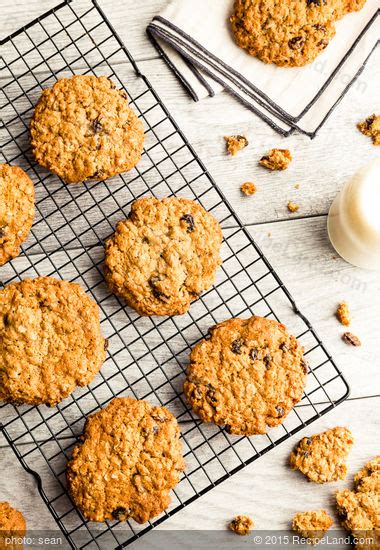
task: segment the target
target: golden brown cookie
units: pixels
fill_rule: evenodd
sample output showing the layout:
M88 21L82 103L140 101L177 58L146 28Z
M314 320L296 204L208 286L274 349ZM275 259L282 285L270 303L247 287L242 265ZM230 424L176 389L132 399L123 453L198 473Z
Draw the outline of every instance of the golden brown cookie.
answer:
M314 545L318 544L319 542L324 536L326 532L333 524L333 520L326 510L320 509L320 510L297 513L294 517L292 523L292 529L302 537L306 539L310 543Z
M18 404L25 403L54 405L72 393L77 386L83 386L90 383L99 370L105 358L105 339L101 336L98 305L84 292L80 285L47 277L41 277L10 284L0 291L0 399Z
M19 167L6 164L0 164L0 265L5 264L9 260L18 256L20 252L20 246L27 238L33 222L35 209L34 205L35 201L35 193L33 183L27 174Z
M64 78L57 81L52 88L44 90L37 104L30 127L32 150L38 163L60 177L67 183L76 183L88 180L104 180L119 173L131 170L140 160L144 142L144 132L142 123L128 104L126 92L117 89L112 81L105 77L76 75L70 78Z
M231 521L229 525L229 529L238 535L243 536L249 535L254 525L253 520L248 516L238 515Z
M335 34L335 21L352 11L357 11L363 7L366 0L235 0L233 13L230 19L233 33L237 45L266 63L274 63L280 66L302 66L313 61L328 45Z
M213 284L216 268L221 264L220 253L222 233L218 222L213 216L192 200L181 198L144 198L133 202L129 218L118 223L115 233L106 243L104 272L106 280L111 290L125 300L127 304L142 315L176 315L185 313L189 309L190 303Z
M304 437L298 444L296 448L290 455L290 465L292 469L301 471L309 480L318 483L323 483L345 479L347 472L346 460L350 451L354 441L351 431L344 427L335 427L319 434L308 437Z
M354 536L358 540L355 541L356 548L363 550L376 549L380 548L380 455L371 460L356 476L354 483L354 491L346 490L337 492L336 497L337 509L342 521L342 526Z
M294 336L289 335L285 326L275 321L253 316L246 320L235 318L223 322L211 328L208 336L193 348L184 387L184 392L190 405L203 421L225 426L228 433L239 435L265 434L268 426L272 427L282 423L295 404L300 401L306 381L306 367L303 357L303 349Z
M21 542L19 544L19 539L25 536L26 532L26 522L23 514L19 511L11 507L8 502L0 502L0 550L22 550L23 546Z
M87 419L81 444L74 448L72 458L67 466L67 480L71 497L86 518L92 521L118 520L123 521L131 518L140 523L146 522L166 509L170 502L169 492L179 482L181 473L185 467L180 439L180 432L176 419L166 408L154 406L143 400L137 400L130 398L116 398L107 407L92 415Z
M373 144L380 147L380 115L373 114L365 120L357 125L358 129L366 136L371 137Z

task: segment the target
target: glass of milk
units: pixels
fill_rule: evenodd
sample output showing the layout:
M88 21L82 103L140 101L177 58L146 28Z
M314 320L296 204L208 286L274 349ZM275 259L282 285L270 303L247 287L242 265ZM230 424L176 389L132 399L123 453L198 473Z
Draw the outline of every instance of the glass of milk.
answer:
M348 181L332 203L329 213L327 222L329 238L333 246L340 256L348 262L363 269L380 270L380 160L375 160L362 168Z

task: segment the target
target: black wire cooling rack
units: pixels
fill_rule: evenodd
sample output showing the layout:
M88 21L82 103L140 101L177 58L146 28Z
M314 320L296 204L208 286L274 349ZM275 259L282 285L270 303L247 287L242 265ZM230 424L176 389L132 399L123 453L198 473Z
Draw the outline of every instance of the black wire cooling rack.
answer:
M0 409L2 431L24 468L36 477L40 494L72 548L120 548L127 545L343 401L348 396L348 387L336 365L305 317L299 312L291 296L238 219L188 142L96 3L89 0L68 0L3 40L2 74L3 122L1 128L2 157L4 162L20 165L35 182L37 215L31 234L19 257L0 268L2 285L28 277L55 276L81 283L100 305L103 334L109 339L108 357L100 373L88 387L79 389L55 408L3 405ZM167 406L176 416L180 424L187 468L180 483L172 493L172 503L166 512L147 525L87 522L73 505L66 491L65 464L82 431L86 416L103 406L116 395L130 395ZM305 347L309 368L308 384L301 403L290 413L283 424L264 435L247 438L228 435L222 428L201 423L187 406L182 394L182 384L191 347L216 323L233 316L247 317L253 313L277 319L287 324ZM102 274L103 242L112 232L117 221L127 216L131 201L148 193L160 197L173 195L190 197L198 201L218 218L223 228L222 265L218 272L216 284L191 306L187 315L169 318L142 318L107 291ZM145 127L146 145L142 160L134 171L103 182L69 186L37 166L31 154L28 133L29 122L42 88L49 87L59 78L73 73L105 75L126 90Z

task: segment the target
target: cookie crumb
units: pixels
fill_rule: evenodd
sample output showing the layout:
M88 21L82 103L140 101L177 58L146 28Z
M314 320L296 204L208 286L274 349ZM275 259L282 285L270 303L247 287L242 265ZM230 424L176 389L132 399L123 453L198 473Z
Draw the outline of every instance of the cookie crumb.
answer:
M314 511L309 511L295 514L292 523L292 529L302 537L306 539L309 544L317 545L324 536L326 532L333 524L333 520L329 515L326 510L321 509Z
M294 188L298 190L299 188L300 190L300 184L296 184L295 183Z
M351 431L347 428L343 427L335 427L319 434L308 437L304 437L298 444L295 450L291 453L290 460L290 465L293 470L297 469L307 477L311 481L318 483L323 483L345 479L347 472L347 465L345 463L354 441Z
M288 149L272 149L260 159L259 164L264 167L272 171L277 170L286 170L292 160L292 155Z
M245 536L249 534L254 526L254 522L250 517L242 515L238 515L231 521L228 528L236 534L241 536Z
M339 305L336 312L336 316L338 320L341 324L345 326L349 326L351 322L351 315L347 302L343 302L339 304Z
M287 205L289 212L294 213L298 211L300 207L299 205L291 201L289 201Z
M268 232L267 235L270 239L272 237L272 233L270 232Z
M257 189L255 184L251 182L246 182L240 186L242 187L240 188L242 193L247 196L250 196L256 193Z
M248 141L245 136L241 135L234 135L232 136L225 136L224 138L226 142L226 145L227 153L232 156L236 156L238 152L248 146Z
M373 144L380 147L380 115L373 114L362 122L358 123L357 126L360 132L366 136L371 137Z
M350 332L345 332L342 336L343 341L347 344L350 345L357 347L361 346L361 342L359 338L352 333Z

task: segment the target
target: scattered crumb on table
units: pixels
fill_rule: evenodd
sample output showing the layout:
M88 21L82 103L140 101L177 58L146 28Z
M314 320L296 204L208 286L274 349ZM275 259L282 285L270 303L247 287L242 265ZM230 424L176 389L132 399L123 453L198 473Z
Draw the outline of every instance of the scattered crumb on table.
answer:
M246 182L241 185L241 191L244 195L248 196L252 195L256 193L257 189L255 184L251 182Z
M300 207L299 205L291 201L289 201L287 205L289 212L294 213L298 211Z
M342 336L343 341L349 345L351 345L357 347L361 346L361 342L359 338L357 336L350 332L345 332Z
M300 184L295 184L294 187L296 189L300 189Z
M349 326L351 322L351 316L348 305L345 301L339 304L339 305L336 312L336 316L338 320L341 324L345 326Z
M253 521L250 517L242 515L238 515L231 521L228 527L232 531L236 534L242 536L248 535L251 531L254 525Z
M373 114L365 120L357 124L357 128L366 136L371 137L373 144L380 147L380 115Z
M232 136L225 136L224 138L226 142L226 146L227 152L229 155L234 156L241 150L247 146L248 146L248 141L245 136L241 135L236 135Z
M283 170L287 169L289 165L292 160L292 155L288 149L272 149L260 159L259 164L264 167L270 170Z

